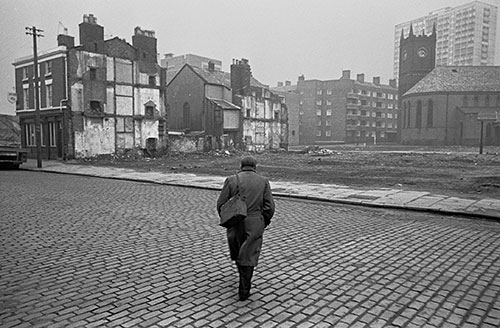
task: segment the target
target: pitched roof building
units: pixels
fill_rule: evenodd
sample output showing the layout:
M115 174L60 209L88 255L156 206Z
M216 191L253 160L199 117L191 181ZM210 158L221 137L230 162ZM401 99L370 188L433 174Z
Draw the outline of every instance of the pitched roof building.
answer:
M500 145L500 66L447 66L445 67L436 67L402 96L401 131L401 143L406 144L468 145Z

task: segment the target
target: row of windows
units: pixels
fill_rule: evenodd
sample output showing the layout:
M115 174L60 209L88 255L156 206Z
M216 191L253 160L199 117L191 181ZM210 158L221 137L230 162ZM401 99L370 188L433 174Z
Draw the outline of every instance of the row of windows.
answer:
M47 61L39 64L39 72L44 71L45 76L53 74L52 73L52 63L51 61ZM26 80L30 78L31 77L29 73L29 67L25 67L22 69L23 75L23 80Z
M358 116L358 115L362 116L382 118L397 118L397 113L391 113L375 112L371 112L364 110L360 110L360 111L352 109L350 110L348 110L347 113L349 115L353 115Z
M42 124L40 124L41 146L46 146L48 141L49 147L56 147L56 138L58 122L48 122L47 129L47 137L45 136L45 132ZM26 146L36 146L36 139L35 124L31 123L25 126L25 134Z
M418 100L416 103L415 115L414 116L414 122L412 119L412 113L411 106L410 102L405 102L403 106L403 127L406 128L414 127L415 128L423 128L423 116L422 101ZM427 103L426 123L426 127L433 127L434 123L434 109L433 102L430 98Z
M397 128L397 123L395 122L385 122L383 121L371 122L363 120L357 120L350 119L346 120L346 125L353 126L368 126L382 128Z
M356 94L374 97L381 98L393 99L397 99L397 94L388 93L382 92L371 91L359 89L355 90L350 91ZM316 92L317 95L322 95L326 92L327 95L332 95L332 90L329 89L327 90L318 89ZM303 94L302 91L301 94Z
M52 107L53 97L53 89L51 84L45 86L45 101L46 107ZM23 88L23 109L29 109L30 100L29 89L25 88L24 90ZM41 99L41 98L42 97L38 98Z
M463 107L476 106L476 107L481 106L483 106L488 107L493 105L493 97L490 97L490 95L485 95L482 100L483 101L480 101L480 97L478 95L470 96L464 95L462 101ZM496 96L496 106L500 106L500 96Z

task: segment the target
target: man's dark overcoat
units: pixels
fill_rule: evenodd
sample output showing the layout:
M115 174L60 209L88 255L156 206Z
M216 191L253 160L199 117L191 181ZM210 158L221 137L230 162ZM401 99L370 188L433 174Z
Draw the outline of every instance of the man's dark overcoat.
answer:
M258 175L253 167L243 167L238 174L240 185L240 195L246 198L247 210L247 217L238 225L227 229L227 235L231 259L241 266L257 266L262 244L264 230L270 222L275 210L275 206L271 191L270 184L267 178ZM220 214L221 207L228 199L237 194L237 179L235 174L226 179L224 185L217 202L217 210Z

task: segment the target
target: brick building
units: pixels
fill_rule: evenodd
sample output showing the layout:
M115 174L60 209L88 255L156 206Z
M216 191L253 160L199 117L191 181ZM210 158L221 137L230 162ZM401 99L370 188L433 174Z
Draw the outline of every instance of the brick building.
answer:
M250 66L247 59L233 61L230 73L216 69L215 65L210 63L207 69L185 64L167 85L168 126L170 134L179 133L203 140L203 145L198 141L194 148L198 150L202 149L206 150L235 147L248 150L256 150L286 147L288 143L287 109L282 97L270 91L268 87L257 80L252 76Z
M398 98L395 80L390 80L389 85L381 84L379 77L374 77L372 82L366 82L364 74L358 74L355 80L351 78L350 70L344 70L340 79L323 81L319 80L306 80L302 75L299 79L296 88L299 98L299 143L303 145L338 143L370 143L397 142Z
M153 32L136 27L132 39L132 45L117 37L104 41L104 28L98 24L94 15L84 15L83 21L79 26L80 45L74 46L74 37L67 35L58 35L58 48L38 54L39 64L39 81L42 157L47 159L89 157L98 155L120 153L133 148L147 149L153 151L165 145L164 102L166 86L164 70L157 64L156 38ZM34 59L32 55L15 61L16 89L18 99L16 114L19 118L23 134L22 142L24 147L30 150L32 156L36 149L35 124Z

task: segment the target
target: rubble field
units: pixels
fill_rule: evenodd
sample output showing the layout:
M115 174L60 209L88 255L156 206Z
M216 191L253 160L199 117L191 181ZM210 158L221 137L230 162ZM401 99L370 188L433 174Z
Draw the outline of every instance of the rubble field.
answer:
M278 150L255 153L236 151L214 151L206 153L172 153L161 156L148 157L139 151L130 152L122 156L106 156L76 161L72 163L127 168L132 168L139 171L177 172L226 176L233 174L239 169L239 160L246 155L252 155L258 160L257 171L271 180L293 181L341 185L362 189L371 189L384 188L423 191L444 195L475 199L488 198L500 198L500 147L483 147L483 154L479 154L479 147L427 147L339 145L320 147L297 147L288 151Z

